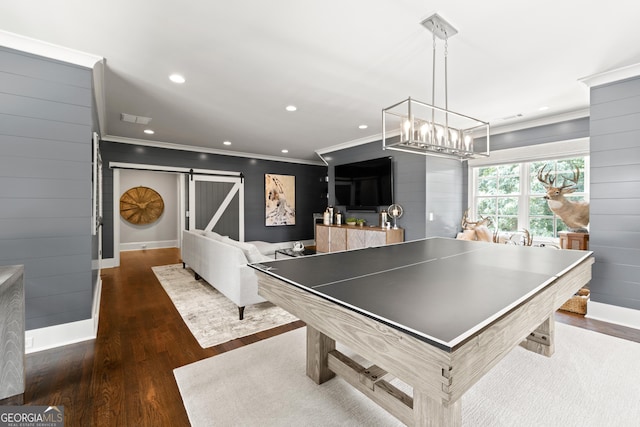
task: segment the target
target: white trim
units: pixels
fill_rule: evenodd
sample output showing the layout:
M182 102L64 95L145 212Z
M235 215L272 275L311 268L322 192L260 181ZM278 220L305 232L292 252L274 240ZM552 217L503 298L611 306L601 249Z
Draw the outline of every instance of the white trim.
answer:
M587 304L587 311L586 318L612 323L640 330L640 310L637 310L613 305L596 302L589 300Z
M153 249L168 248L173 248L178 247L178 240L168 240L164 241L158 241L140 242L122 243L119 245L120 251L147 250Z
M89 68L93 68L96 63L104 60L104 58L100 56L79 51L39 40L2 30L0 30L0 45L13 49L72 64Z
M113 169L113 180L112 184L113 192L113 242L113 263L112 267L118 267L120 264L120 253L119 249L120 245L120 214L119 210L120 190L120 169Z
M101 260L101 265L102 269L110 268L114 268L119 266L119 257L117 262L116 264L116 260L113 258L107 258Z
M177 246L182 254L182 231L186 229L186 214L187 210L186 201L186 183L184 174L179 174L177 182L177 193L179 196L178 217L179 219L177 226L176 234L178 237L178 242Z
M503 133L512 132L529 128L543 126L588 117L590 116L590 108L586 108L577 110L561 113L555 115L542 117L530 120L526 120L514 122L507 124L497 124L494 120L491 124L490 135L495 135Z
M234 151L215 149L206 147L186 145L159 141L153 141L122 137L110 135L106 135L101 139L104 141L146 146L184 151L188 151L202 153L207 153L228 156L240 157L272 161L301 164L318 165L325 165L321 162L301 159L295 159L275 156L271 156L251 153L246 153Z
M490 157L486 158L472 159L468 160L468 167L474 167L507 163L527 162L548 159L555 159L564 157L589 156L589 137L570 140L534 145L493 151Z
M105 79L104 75L105 64L103 59L102 59L94 65L93 70L94 96L96 107L96 113L98 120L98 129L100 134L103 135L106 133L106 96Z
M142 170L151 170L155 172L187 173L193 171L194 173L224 175L236 178L242 175L238 172L204 169L197 169L181 167L144 164L139 164L119 162L109 162L109 168L118 168Z
M586 85L589 88L606 84L611 83L629 78L640 76L640 63L627 66L603 72L580 78L579 81Z
M376 134L338 144L328 147L316 150L315 151L322 159L324 154L353 147L370 143L380 141L382 140L382 134Z
M102 283L99 277L94 294L92 310L92 317L88 319L36 329L28 330L25 333L25 350L26 354L37 352L80 342L95 339L97 336ZM100 277L100 271L97 276Z

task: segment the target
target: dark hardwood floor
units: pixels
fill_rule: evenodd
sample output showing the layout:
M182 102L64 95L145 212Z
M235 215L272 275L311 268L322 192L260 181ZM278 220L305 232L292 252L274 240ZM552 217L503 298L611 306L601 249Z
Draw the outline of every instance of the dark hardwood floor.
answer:
M100 317L97 339L28 355L26 360L27 376L27 387L24 397L25 405L65 405L65 426L188 426L189 422L172 371L176 368L206 358L303 326L301 321L203 350L193 337L151 270L152 266L176 263L180 262L178 249L160 249L121 253L121 267L103 270ZM557 321L640 342L640 331L596 321L568 313L558 312Z

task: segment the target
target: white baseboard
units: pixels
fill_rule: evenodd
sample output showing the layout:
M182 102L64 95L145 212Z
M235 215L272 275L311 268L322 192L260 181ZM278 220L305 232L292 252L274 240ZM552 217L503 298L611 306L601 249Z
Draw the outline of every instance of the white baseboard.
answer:
M598 320L616 324L636 329L640 329L640 310L638 310L601 303L589 300L588 302L586 318Z
M110 258L106 259L102 259L101 262L101 268L111 268L118 267L119 265L116 261L116 259L114 258Z
M125 243L120 243L120 251L144 250L145 249L154 249L167 248L178 247L178 240L167 240L165 241L139 242Z
M102 282L98 272L98 278L94 294L92 312L92 317L84 320L42 328L25 331L25 352L28 354L89 340L96 338L97 334L99 315Z

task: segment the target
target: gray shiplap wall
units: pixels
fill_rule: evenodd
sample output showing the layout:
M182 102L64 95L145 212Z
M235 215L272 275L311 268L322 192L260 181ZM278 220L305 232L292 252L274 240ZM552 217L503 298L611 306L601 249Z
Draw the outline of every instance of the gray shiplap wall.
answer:
M591 204L590 249L594 251L596 262L593 269L593 279L590 286L592 301L640 310L640 77L591 88L591 142Z
M388 156L393 157L394 173L394 202L401 205L404 210L403 217L398 220L398 225L405 229L405 240L412 240L434 236L455 237L459 221L463 211L463 197L462 190L463 164L458 161L406 153L392 150L383 150L381 140L332 152L324 154L330 166L329 171L329 204L335 204L333 185L334 180L333 169L335 165ZM370 224L378 224L377 213L354 212L353 216L364 218ZM428 221L428 212L434 212L434 221Z
M24 264L25 269L26 329L33 329L91 318L92 294L91 177L92 93L92 72L88 69L0 47L0 265Z

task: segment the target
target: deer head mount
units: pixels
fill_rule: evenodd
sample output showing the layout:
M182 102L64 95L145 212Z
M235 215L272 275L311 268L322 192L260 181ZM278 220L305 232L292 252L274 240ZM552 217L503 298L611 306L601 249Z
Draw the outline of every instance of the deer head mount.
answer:
M546 165L539 169L537 176L538 180L542 183L545 188L547 193L544 197L547 201L549 207L553 213L560 217L570 230L584 232L589 223L589 203L582 201L572 201L565 198L565 195L575 192L580 176L579 168L576 168L571 179L561 174L562 184L556 184L556 176L552 176L550 170L545 173Z

